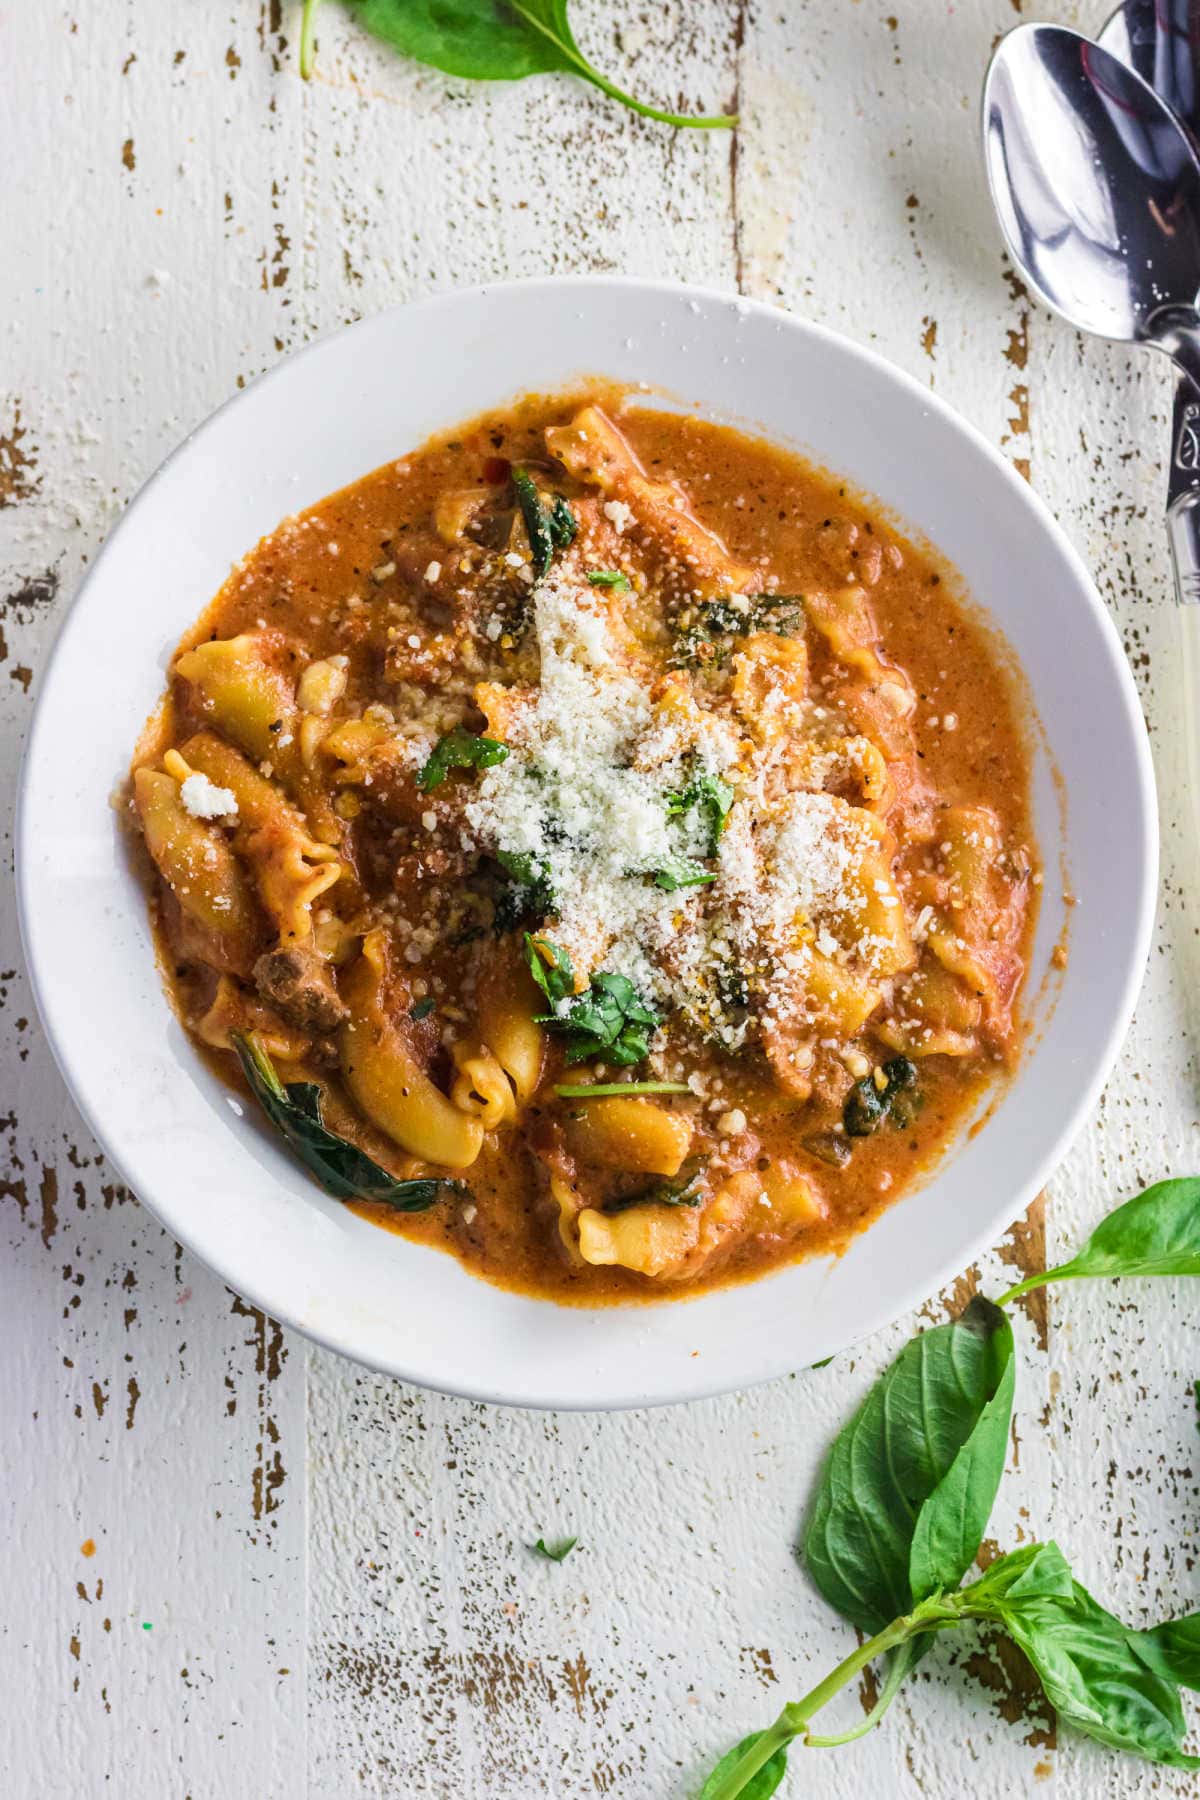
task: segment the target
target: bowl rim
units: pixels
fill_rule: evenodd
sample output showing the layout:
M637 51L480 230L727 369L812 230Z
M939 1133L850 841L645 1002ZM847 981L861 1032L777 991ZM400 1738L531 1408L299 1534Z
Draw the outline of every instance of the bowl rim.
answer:
M194 425L139 487L109 531L63 615L43 667L18 778L14 836L15 870L20 937L35 1004L57 1068L76 1108L120 1177L157 1221L219 1278L274 1319L328 1349L411 1384L472 1401L531 1410L608 1411L690 1402L780 1379L797 1368L793 1360L732 1383L717 1372L674 1393L650 1394L625 1382L602 1400L553 1389L554 1376L536 1397L506 1392L502 1381L444 1381L404 1359L357 1346L350 1325L332 1329L300 1316L286 1294L274 1294L270 1278L248 1278L233 1258L218 1259L197 1245L186 1216L178 1218L140 1190L88 1097L88 1061L59 1028L60 1007L50 995L39 963L31 795L38 746L54 706L54 673L82 619L84 600L106 564L115 540L133 525L141 509L180 458L231 409L266 386L288 380L294 367L352 333L368 333L402 314L425 314L513 289L555 295L581 290L632 290L670 302L683 297L735 309L740 318L752 314L830 346L864 365L874 378L898 387L951 430L971 442L994 473L1034 513L1072 573L1115 673L1117 690L1130 732L1144 833L1135 857L1141 874L1134 931L1125 939L1123 972L1108 1031L1089 1078L1066 1109L1052 1145L1022 1184L971 1237L965 1249L937 1260L925 1275L869 1311L840 1354L870 1337L939 1291L992 1246L1003 1224L1020 1217L1065 1157L1107 1082L1127 1034L1146 968L1157 904L1159 850L1157 797L1152 756L1136 686L1117 631L1087 566L1042 498L983 433L939 395L875 350L833 329L776 305L701 284L621 275L533 276L446 288L330 329L255 377ZM760 1279L787 1272L787 1264Z

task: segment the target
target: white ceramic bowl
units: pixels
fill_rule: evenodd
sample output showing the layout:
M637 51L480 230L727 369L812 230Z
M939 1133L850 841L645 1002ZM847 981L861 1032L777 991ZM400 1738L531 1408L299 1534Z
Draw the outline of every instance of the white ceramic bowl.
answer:
M23 932L41 1016L73 1096L122 1176L172 1233L243 1295L319 1341L381 1370L460 1395L521 1405L604 1408L683 1400L760 1381L817 1361L887 1322L965 1267L1032 1200L1098 1096L1126 1028L1146 958L1156 880L1155 800L1144 726L1117 636L1079 559L1030 489L992 448L926 390L866 350L782 312L692 288L584 277L449 294L365 321L291 358L239 394L191 436L142 490L105 546L66 621L44 679L24 768L17 846ZM872 493L954 562L1021 661L1045 731L1036 771L1036 819L1048 875L1028 996L1044 989L1024 1063L980 1133L959 1143L924 1187L898 1203L838 1261L817 1261L691 1302L586 1311L516 1297L478 1281L452 1259L376 1229L321 1193L206 1071L168 1008L156 969L143 896L125 857L110 801L140 726L158 698L170 650L242 554L279 521L446 428L521 390L553 388L585 372L654 385L798 449ZM1059 863L1082 902L1072 918L1070 967L1051 992L1041 980L1063 921ZM1056 763L1069 796L1064 818L1051 774Z

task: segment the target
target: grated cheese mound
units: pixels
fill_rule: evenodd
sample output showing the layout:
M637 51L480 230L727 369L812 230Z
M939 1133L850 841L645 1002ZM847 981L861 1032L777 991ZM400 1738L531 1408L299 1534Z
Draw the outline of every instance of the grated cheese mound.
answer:
M648 997L670 1000L672 981L663 956L702 905L703 886L666 891L654 885L653 874L682 856L701 858L707 853L703 819L692 813L679 820L669 817L667 795L684 787L699 767L727 777L736 761L736 738L721 719L701 714L677 723L654 704L645 680L619 654L602 600L560 575L541 584L534 595L534 627L540 659L540 684L512 727L507 760L484 772L465 818L481 843L493 850L536 857L546 868L559 905L554 939L566 949L580 978L603 965L629 975Z
M180 787L180 797L187 812L194 817L205 821L238 814L238 805L234 791L216 785L204 773L194 772L185 778Z
M609 601L561 571L534 590L534 629L540 661L540 684L512 714L508 759L483 772L465 815L468 828L482 848L534 859L556 896L557 914L551 936L568 954L580 983L601 967L627 974L648 1000L679 1011L732 1050L742 1046L749 1026L749 987L761 1011L785 1007L812 944L833 961L871 957L862 919L861 863L874 846L870 826L843 800L821 791L783 789L769 757L749 750L729 712L652 697L651 684L608 615ZM672 819L667 796L686 787L701 770L733 785L737 796L712 858L708 819L701 807ZM715 881L665 892L652 876L683 856L703 863Z

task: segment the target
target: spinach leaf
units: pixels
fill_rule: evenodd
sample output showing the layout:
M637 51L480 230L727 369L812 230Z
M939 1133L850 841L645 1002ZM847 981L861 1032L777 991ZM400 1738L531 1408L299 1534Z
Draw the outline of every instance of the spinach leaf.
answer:
M1186 1177L1157 1183L1108 1215L1071 1260L1052 1269L1032 1275L1002 1296L999 1305L1006 1305L1019 1295L1054 1282L1094 1278L1200 1275L1200 1177Z
M528 1547L532 1552L560 1564L578 1543L577 1536L561 1540L553 1545L547 1545L543 1538L539 1537L537 1541Z
M554 1011L536 1017L536 1022L564 1034L567 1064L598 1056L619 1066L631 1066L648 1056L650 1037L661 1022L660 1016L641 999L633 983L624 975L603 971L593 976L587 991L575 994L572 965L565 951L541 937L535 938L527 933L524 940L529 969Z
M741 1800L768 1800L778 1789L787 1771L787 1751L782 1745L739 1791ZM745 1737L725 1755L711 1772L697 1800L707 1800L716 1793L746 1752L765 1735L761 1731Z
M466 1193L465 1184L439 1177L399 1180L354 1145L330 1132L322 1123L320 1086L315 1083L281 1083L269 1056L254 1034L232 1033L232 1039L247 1080L263 1110L294 1153L328 1194L337 1199L364 1199L386 1204L402 1212L426 1211L435 1204L440 1188Z
M416 775L416 785L423 792L429 792L438 787L452 769L488 768L503 762L509 754L508 747L498 741L470 733L458 725L440 738L427 760Z
M554 495L549 506L545 503L527 470L518 466L512 470L512 479L529 541L535 578L539 580L547 573L556 550L568 547L577 533L577 521L571 508L562 496Z
M621 571L591 570L587 572L587 581L593 586L621 592L630 591L630 581Z
M626 1195L616 1197L604 1202L601 1209L606 1215L615 1215L638 1205L649 1204L694 1208L701 1204L703 1196L701 1184L703 1167L675 1180L652 1183Z
M1134 1646L1134 1636L1075 1580L1070 1594L1021 1591L1019 1585L1007 1594L986 1599L983 1615L997 1619L1031 1663L1060 1718L1098 1741L1172 1767L1200 1769L1200 1759L1182 1751L1185 1723L1175 1674L1160 1674ZM975 1612L971 1590L966 1590L964 1611Z
M680 627L677 631L672 667L690 668L702 665L718 667L726 660L734 639L761 632L790 635L802 629L804 622L803 597L761 593L761 595L720 598L705 602L682 613Z
M883 1066L884 1085L880 1087L876 1082L873 1073L856 1082L846 1100L843 1110L843 1125L848 1136L861 1137L873 1134L889 1116L900 1124L910 1123L910 1111L900 1097L911 1092L917 1084L918 1072L914 1062L900 1055Z
M567 0L418 0L356 0L356 10L368 30L415 60L455 76L471 79L518 80L537 73L563 71L580 77L640 115L679 127L715 128L736 126L736 116L688 116L665 112L638 101L612 84L584 58L569 29ZM301 32L301 74L306 77L312 73L314 44L313 23L319 0L305 0Z
M955 1586L976 1553L1001 1473L1012 1397L1012 1336L1005 1314L978 1296L960 1319L921 1334L902 1350L835 1441L825 1465L803 1544L803 1558L821 1593L839 1613L867 1632L876 1632L912 1608L914 1575L927 1591L931 1585ZM928 1523L920 1525L924 1507L931 1507ZM952 1515L955 1505L962 1511L957 1526Z
M735 797L734 789L719 777L706 771L691 779L683 790L667 794L668 817L684 817L693 810L698 810L706 820L708 828L708 856L716 856L719 842Z
M1200 1614L1191 1614L1144 1631L1128 1632L1129 1640L1136 1653L1147 1666L1168 1680L1195 1691L1200 1691Z

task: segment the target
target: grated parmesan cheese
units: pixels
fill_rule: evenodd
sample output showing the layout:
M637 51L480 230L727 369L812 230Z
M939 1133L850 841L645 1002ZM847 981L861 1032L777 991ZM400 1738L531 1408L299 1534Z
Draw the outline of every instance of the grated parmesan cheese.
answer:
M196 819L208 820L236 815L239 807L233 790L217 786L204 773L194 772L185 778L180 787L180 797L187 812Z

